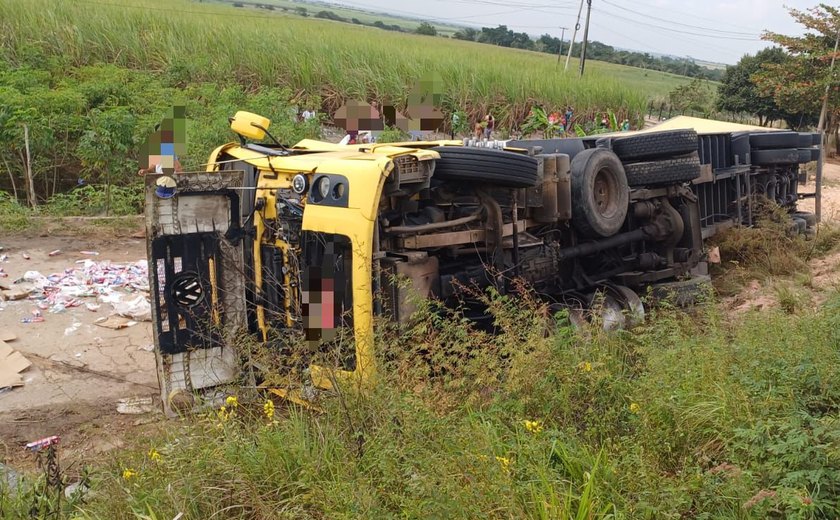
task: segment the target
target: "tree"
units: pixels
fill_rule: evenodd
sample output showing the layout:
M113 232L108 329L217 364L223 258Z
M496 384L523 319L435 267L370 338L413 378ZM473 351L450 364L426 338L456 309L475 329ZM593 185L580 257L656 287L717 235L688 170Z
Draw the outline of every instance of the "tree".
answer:
M548 34L544 34L536 41L536 49L542 52L553 54L558 54L561 49L561 40Z
M840 90L837 86L837 75L830 70L832 59L835 55L835 43L840 31L840 9L821 3L816 7L806 10L789 9L790 16L809 30L803 36L795 37L766 31L761 38L774 42L788 51L790 58L782 63L770 63L763 66L763 70L752 75L761 95L772 96L777 105L794 117L785 119L793 129L818 119L823 101L828 92L828 121L827 130L832 134L836 133L840 116Z
M103 110L95 109L90 112L90 129L85 131L79 142L77 153L85 169L105 182L105 210L107 216L110 212L111 192L114 173L125 175L136 166L126 158L129 152L133 147L133 132L137 120L127 107L116 107Z
M477 29L466 27L454 33L453 38L461 40L470 41L476 41L479 33Z
M436 28L427 22L422 22L415 30L416 35L417 34L431 36L436 36L437 32Z
M306 17L308 16L308 12L307 8L303 7L298 7L294 9L296 13L301 16Z
M700 112L703 117L708 117L711 113L713 106L713 93L708 83L699 78L695 78L691 83L682 85L669 93L669 99L674 108L683 113L687 111L696 112Z
M771 94L762 94L752 77L763 70L764 65L775 64L782 64L790 58L780 47L771 47L758 52L755 56L745 55L736 65L727 67L718 90L717 108L722 111L737 113L749 113L758 117L760 126L764 126L772 121L785 118L786 114L779 108Z
M477 40L482 43L486 43L510 48L513 41L513 31L509 30L506 25L500 25L495 28L484 27L482 28Z

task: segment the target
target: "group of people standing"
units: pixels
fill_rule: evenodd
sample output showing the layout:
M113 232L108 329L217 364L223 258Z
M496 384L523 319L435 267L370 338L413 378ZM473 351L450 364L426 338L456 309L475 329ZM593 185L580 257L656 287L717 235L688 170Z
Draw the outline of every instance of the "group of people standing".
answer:
M495 128L495 119L492 114L488 113L483 120L476 122L474 129L475 137L477 139L490 139Z

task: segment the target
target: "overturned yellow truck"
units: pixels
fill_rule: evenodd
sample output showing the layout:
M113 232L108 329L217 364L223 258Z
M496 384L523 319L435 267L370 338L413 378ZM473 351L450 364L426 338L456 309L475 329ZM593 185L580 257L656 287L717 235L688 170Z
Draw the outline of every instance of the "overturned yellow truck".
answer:
M645 311L637 294L664 283L684 284L703 279L703 249L698 201L688 184L701 174L696 135L691 130L617 141L606 147L578 139L555 140L548 151L545 142L521 142L512 147L467 146L459 141L342 145L305 140L290 147L265 143L270 121L241 111L230 121L239 140L214 149L204 172L146 176L146 220L156 352L163 404L168 414L215 400L229 384L254 382L259 366L241 345L256 341L280 358L304 345L305 356L289 355L288 376L300 384L290 398L305 399L338 385L369 382L376 374L375 320L409 321L417 297L435 298L460 310L479 327L494 327L481 304L461 288L493 288L505 294L525 284L556 308L584 309L597 298L610 326L626 326Z

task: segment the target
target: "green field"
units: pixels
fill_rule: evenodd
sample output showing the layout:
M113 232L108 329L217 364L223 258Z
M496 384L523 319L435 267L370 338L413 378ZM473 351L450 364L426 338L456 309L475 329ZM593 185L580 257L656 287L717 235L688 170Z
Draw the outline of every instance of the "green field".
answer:
M437 73L443 80L446 107L478 115L491 108L502 126L521 121L534 103L553 108L572 104L580 114L610 110L637 119L650 96L662 96L684 80L675 76L592 61L585 78L560 72L552 56L436 37L410 35L247 8L202 4L180 0L134 0L127 2L91 0L76 3L35 0L26 3L4 0L0 1L3 52L12 63L21 63L34 56L74 67L103 62L140 70L165 72L177 69L185 81L240 84L246 87L281 86L320 95L326 111L336 108L349 96L387 103L403 104L410 84L422 77Z
M366 10L330 4L290 0L263 0L258 4L275 6L279 8L284 7L288 9L303 7L307 9L309 17L322 10L331 11L339 16L349 19L355 18L366 24L371 24L376 21L380 21L387 25L398 25L405 30L414 30L419 26L422 20L414 18L402 17ZM460 28L456 25L445 24L435 21L429 21L437 30L439 34L450 36ZM213 0L230 4L237 0ZM255 8L246 4L246 8Z

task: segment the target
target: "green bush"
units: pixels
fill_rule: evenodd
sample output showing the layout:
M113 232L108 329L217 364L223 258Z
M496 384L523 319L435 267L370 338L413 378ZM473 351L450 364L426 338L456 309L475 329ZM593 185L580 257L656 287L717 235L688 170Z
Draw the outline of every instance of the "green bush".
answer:
M25 206L23 206L10 195L0 190L0 231L18 231L26 228L28 224L30 212Z
M99 216L105 214L106 206L106 187L101 185L86 185L71 191L54 195L43 208L46 214L54 216ZM141 214L143 210L143 187L139 181L135 185L125 186L112 186L110 190L110 214L114 216L124 216Z

